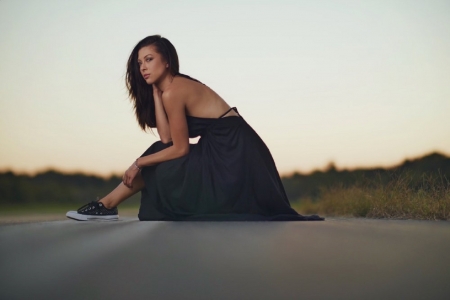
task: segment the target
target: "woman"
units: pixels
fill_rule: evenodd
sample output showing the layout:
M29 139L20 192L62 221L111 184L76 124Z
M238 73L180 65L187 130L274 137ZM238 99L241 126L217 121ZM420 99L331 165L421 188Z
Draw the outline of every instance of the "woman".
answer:
M206 85L191 77L180 73L177 53L173 45L166 39L157 34L145 38L136 45L129 58L127 66L126 83L139 125L144 130L157 127L160 140L154 143L138 158L132 163L123 176L122 181L112 192L100 200L90 202L76 211L67 212L67 217L79 220L104 219L118 220L117 205L136 193L141 191L141 205L139 211L139 220L171 220L175 221L204 220L325 220L317 215L305 216L299 215L290 205L274 162L268 148L257 134L240 115L235 107L231 107L216 93ZM189 138L201 136L197 144L189 144Z

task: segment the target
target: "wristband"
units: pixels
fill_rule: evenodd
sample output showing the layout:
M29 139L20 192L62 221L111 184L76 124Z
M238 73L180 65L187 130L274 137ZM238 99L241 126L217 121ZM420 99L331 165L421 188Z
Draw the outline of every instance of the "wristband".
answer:
M134 163L135 166L140 170L142 169L137 165L137 158Z

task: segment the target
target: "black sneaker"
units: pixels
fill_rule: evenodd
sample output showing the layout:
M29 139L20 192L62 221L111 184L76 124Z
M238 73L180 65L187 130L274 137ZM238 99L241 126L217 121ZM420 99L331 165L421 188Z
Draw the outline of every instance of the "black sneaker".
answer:
M65 214L69 218L82 221L93 220L118 220L118 211L116 207L109 209L104 206L102 202L93 201L81 207L76 211L70 211Z

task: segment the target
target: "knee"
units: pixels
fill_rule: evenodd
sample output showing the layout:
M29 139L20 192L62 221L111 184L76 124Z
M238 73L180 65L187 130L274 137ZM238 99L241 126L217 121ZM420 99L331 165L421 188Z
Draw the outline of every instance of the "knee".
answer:
M141 157L144 156L152 154L162 150L169 147L173 145L173 143L174 142L170 141L167 143L162 142L164 141L159 140L155 142L141 155Z
M161 142L163 144L169 144L173 141L170 139L162 139L159 141L157 142Z

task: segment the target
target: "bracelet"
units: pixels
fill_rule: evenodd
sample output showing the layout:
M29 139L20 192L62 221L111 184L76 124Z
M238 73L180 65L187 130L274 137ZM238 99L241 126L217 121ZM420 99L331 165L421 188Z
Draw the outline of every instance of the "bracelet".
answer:
M134 163L135 166L140 170L142 169L137 165L137 158Z

